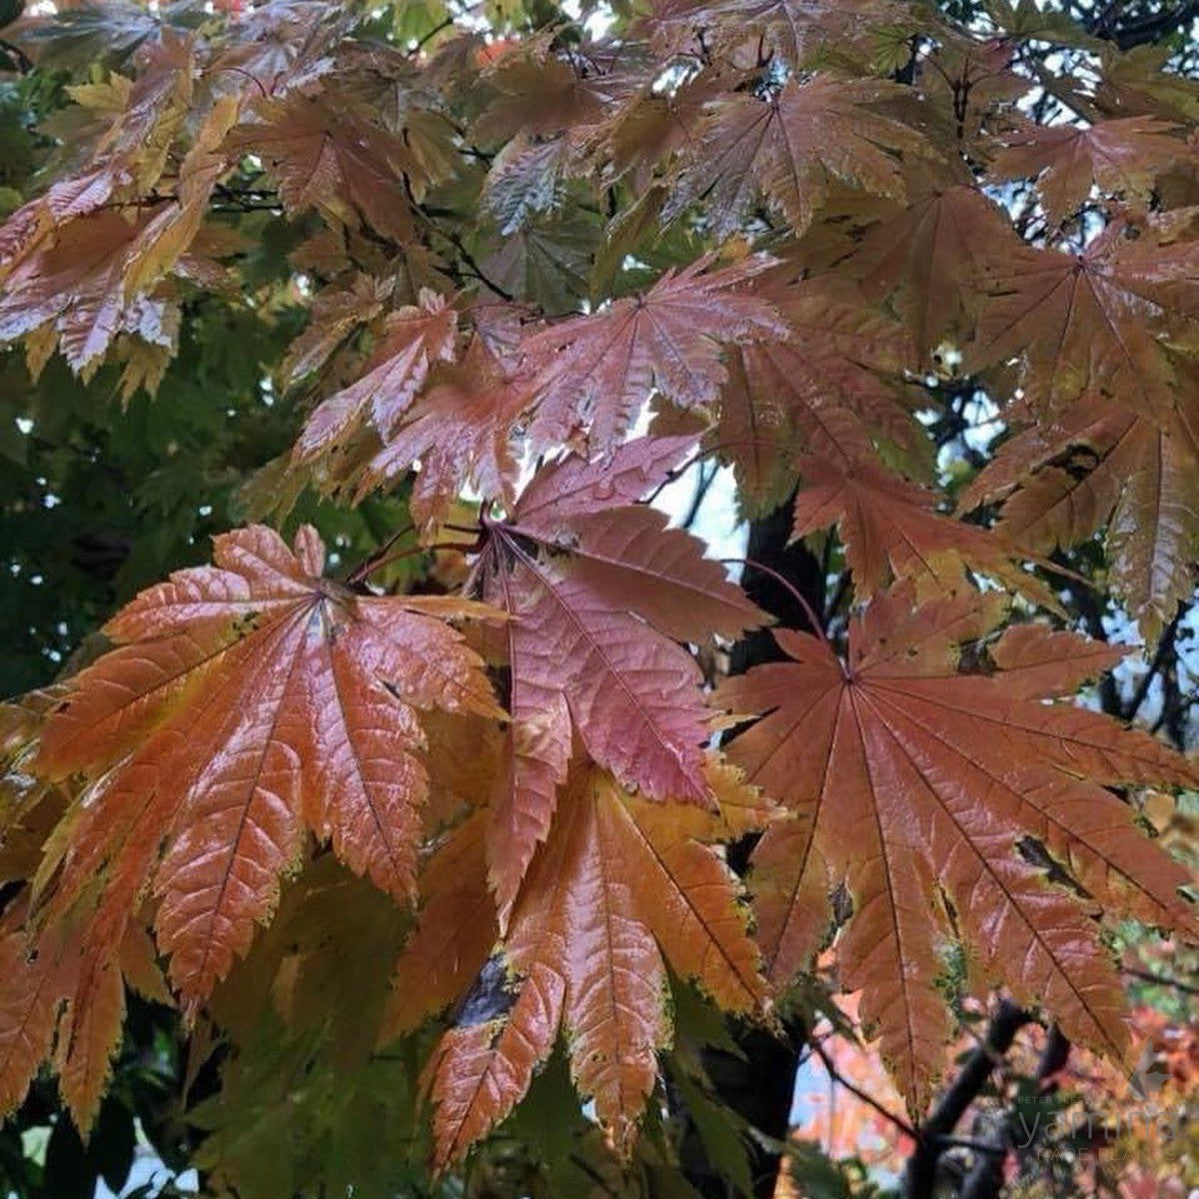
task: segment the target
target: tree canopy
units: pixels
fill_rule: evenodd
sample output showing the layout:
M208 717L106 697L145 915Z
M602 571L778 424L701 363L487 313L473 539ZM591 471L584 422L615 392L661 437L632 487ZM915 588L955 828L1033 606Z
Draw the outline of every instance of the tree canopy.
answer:
M0 1172L10 1193L61 1199L123 1185L139 1137L173 1172L195 1167L204 1193L249 1198L412 1195L813 1196L1036 1193L1199 1185L1199 1158L1158 1122L1123 1160L1092 1122L1131 1084L1189 1115L1199 1051L1185 1002L1195 991L1196 590L1199 555L1199 14L1190 2L839 0L448 0L60 3L0 4L0 523L3 530L0 863ZM860 1137L848 1156L792 1118L796 1079L816 1068L856 1106ZM865 1162L870 1120L894 1145L882 1167Z

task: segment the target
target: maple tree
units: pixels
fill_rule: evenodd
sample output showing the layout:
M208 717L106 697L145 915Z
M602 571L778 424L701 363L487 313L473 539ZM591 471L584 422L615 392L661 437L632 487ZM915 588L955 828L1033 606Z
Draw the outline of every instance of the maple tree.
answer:
M1137 1070L1144 1044L1184 1045L1178 999L1199 933L1194 903L1199 525L1199 54L1193 5L856 0L638 0L634 3L278 0L151 4L0 5L0 365L4 386L1 608L13 643L0 710L0 1107L9 1118L0 1169L12 1193L64 1197L125 1185L136 1135L213 1195L574 1194L874 1194L884 1182L827 1151L786 1137L798 1072L814 1062L902 1140L905 1195L997 1196L1007 1176L1057 1178L1046 1147L1016 1146L1006 1054L1042 1098L1085 1061L1107 1097ZM1074 1157L1070 1179L1110 1185L1099 1157ZM40 1162L20 1137L52 1127ZM1153 1171L1110 1183L1146 1195ZM1170 1047L1181 1102L1192 1074ZM726 521L748 549L716 549Z

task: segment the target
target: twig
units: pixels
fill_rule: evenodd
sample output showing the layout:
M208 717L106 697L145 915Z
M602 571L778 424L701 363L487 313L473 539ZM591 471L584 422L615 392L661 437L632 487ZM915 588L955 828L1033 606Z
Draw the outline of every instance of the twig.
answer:
M490 290L506 301L513 302L515 298L512 294L489 278L482 270L478 263L457 234L443 229L435 222L415 199L406 176L404 182L414 214L422 221L430 231L441 237L452 245L469 271Z
M232 65L223 65L212 69L212 74L229 73L235 73L247 79L255 85L264 99L269 99L270 94L261 81L250 72L240 67Z
M1180 622L1189 610L1189 605L1180 606L1176 615L1161 635L1156 651L1147 671L1139 681L1136 689L1124 710L1123 717L1126 721L1132 721L1147 697L1153 681L1165 664L1168 656L1172 651Z
M683 477L686 473L705 459L712 451L699 449L678 466L669 471L657 486L638 503L645 505L652 505L666 488Z
M681 528L691 530L707 495L716 478L717 472L715 468L706 473L701 465L693 496L686 515L680 523Z
M23 76L29 74L34 68L34 63L24 51L16 44L6 39L0 39L0 49L13 57L16 62L19 74Z
M446 18L419 38L406 52L406 57L412 57L418 54L426 44L444 30L454 25L454 16Z
M572 1152L569 1156L572 1163L585 1174L605 1193L618 1199L618 1193L613 1187L594 1167L578 1154Z
M892 1112L884 1105L845 1076L837 1067L821 1044L813 1040L812 1049L820 1059L826 1071L831 1079L864 1103L903 1133L914 1140L920 1140L920 1133L903 1118Z
M1199 985L1191 984L1170 976L1147 970L1141 968L1123 967L1121 972L1130 977L1158 985L1168 987L1189 995L1199 995Z
M1005 1180L1005 1167L1009 1151L1015 1147L1014 1124L1017 1114L1014 1109L1006 1111L989 1139L990 1151L974 1162L961 1187L958 1199L998 1199ZM1050 1030L1034 1075L1034 1080L1040 1093L1045 1094L1056 1090L1057 1084L1049 1081L1066 1066L1071 1045L1055 1024ZM1030 1136L1022 1148L1026 1151L1035 1139ZM1041 1126L1038 1120L1033 1131Z
M406 558L443 551L451 551L466 552L471 548L458 543L435 543L428 545L418 545L394 552L370 563L365 571L356 578L354 582L361 582L371 574L388 565Z

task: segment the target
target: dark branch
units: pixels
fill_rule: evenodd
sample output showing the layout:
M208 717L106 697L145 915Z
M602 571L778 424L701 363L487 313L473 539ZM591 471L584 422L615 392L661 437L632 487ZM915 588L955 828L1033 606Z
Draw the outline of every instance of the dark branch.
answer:
M945 1139L951 1137L966 1111L983 1090L997 1065L1011 1047L1019 1030L1033 1020L1031 1013L1008 1000L1002 1000L988 1026L983 1042L971 1053L957 1078L944 1092L927 1119L920 1126L917 1147L908 1161L903 1192L905 1199L932 1199L935 1190L938 1163L947 1146Z
M965 1179L958 1199L998 1199L1004 1183L1007 1157L1016 1144L1016 1112L1012 1110L1006 1113L987 1142L990 1147L987 1153L978 1155ZM1048 1094L1056 1090L1056 1084L1050 1081L1065 1067L1070 1051L1070 1043L1055 1025L1050 1030L1034 1076L1039 1094ZM1042 1127L1039 1119L1020 1147L1021 1151L1028 1151Z

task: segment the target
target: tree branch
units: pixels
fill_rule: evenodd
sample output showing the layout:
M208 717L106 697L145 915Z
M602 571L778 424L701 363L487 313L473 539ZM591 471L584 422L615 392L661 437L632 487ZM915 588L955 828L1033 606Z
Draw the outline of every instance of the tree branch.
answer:
M1015 1112L1007 1111L988 1140L989 1150L978 1156L966 1177L958 1199L998 1199L1004 1183L1006 1161L1015 1144L1014 1130ZM1070 1051L1070 1043L1055 1024L1050 1030L1034 1076L1040 1094L1047 1094L1056 1090L1056 1084L1049 1082L1065 1065ZM1032 1134L1021 1148L1027 1151L1041 1126L1038 1119Z
M981 1093L996 1066L1012 1046L1018 1031L1033 1020L1031 1013L1007 999L1001 1001L989 1024L983 1042L971 1053L957 1078L944 1092L927 1119L921 1125L916 1149L908 1160L903 1189L904 1199L933 1199L939 1161L947 1146L946 1139L951 1136L970 1105Z

